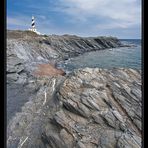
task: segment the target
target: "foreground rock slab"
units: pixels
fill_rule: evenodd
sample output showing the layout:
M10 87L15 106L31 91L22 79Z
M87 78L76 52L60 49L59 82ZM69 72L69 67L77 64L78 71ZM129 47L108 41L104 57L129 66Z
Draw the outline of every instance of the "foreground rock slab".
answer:
M107 148L141 148L141 117L142 119L141 110L141 71L130 69L119 68L111 69L86 68L77 70L66 77L61 76L49 78L40 78L40 82L41 86L39 91L37 92L37 96L34 98L23 107L21 113L17 114L15 119L10 122L8 129L8 148L17 147L30 148L34 147L39 148ZM47 94L46 104L45 102L45 93L43 90L46 88ZM34 108L36 101L38 107Z
M132 69L111 69L113 70L93 69L86 68L81 70L76 71L70 78L66 79L59 92L59 100L61 100L63 107L60 111L55 114L54 119L57 124L61 127L60 134L64 130L68 131L66 135L70 134L72 140L68 142L70 142L71 147L75 147L74 146L83 148L83 147L87 148L96 147L104 148L119 147L132 147L136 148L141 147L141 81L140 72ZM65 139L65 144L67 141Z

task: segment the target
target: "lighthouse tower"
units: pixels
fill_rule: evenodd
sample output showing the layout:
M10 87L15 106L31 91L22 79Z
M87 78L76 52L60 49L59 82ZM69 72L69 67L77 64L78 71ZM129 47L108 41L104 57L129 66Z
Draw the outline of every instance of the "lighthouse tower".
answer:
M32 18L32 22L31 27L32 25L32 31L36 32L35 23L35 19L33 15Z
M29 30L34 32L38 34L41 34L36 30L35 25L35 17L33 15L32 18L31 29L29 29Z

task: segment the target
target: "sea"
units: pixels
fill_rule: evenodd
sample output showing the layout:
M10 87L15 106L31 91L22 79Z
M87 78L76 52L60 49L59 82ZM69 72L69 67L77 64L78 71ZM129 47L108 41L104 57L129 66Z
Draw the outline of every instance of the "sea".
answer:
M130 47L110 48L110 49L101 50L90 52L85 53L77 57L71 58L65 61L60 62L57 66L63 69L67 72L71 72L75 69L88 67L93 68L105 68L110 69L115 67L116 68L131 68L141 70L142 65L141 58L142 60L142 55L141 40L139 39L122 39L120 40L123 44L130 45L132 46Z

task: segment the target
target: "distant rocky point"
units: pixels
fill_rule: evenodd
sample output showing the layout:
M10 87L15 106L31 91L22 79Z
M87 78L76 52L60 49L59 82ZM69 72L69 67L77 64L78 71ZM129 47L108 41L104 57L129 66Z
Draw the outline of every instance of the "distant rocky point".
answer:
M38 68L39 63L40 64L51 64L56 66L56 65L59 61L69 59L69 58L77 56L86 52L101 50L109 48L114 48L123 46L119 40L117 38L113 37L80 37L73 35L65 35L61 36L57 35L39 35L34 32L30 31L8 30L7 31L7 73L8 77L7 81L10 82L15 82L17 81L21 83L27 80L27 78L29 74L33 74Z
M16 54L20 59L27 60L36 60L45 59L49 60L54 59L63 59L76 56L80 54L82 54L86 52L104 49L109 48L114 48L118 47L123 46L121 43L117 38L113 37L80 37L72 35L61 35L63 36L55 35L39 35L33 32L29 31L16 31L8 30L7 33L7 40L8 52L12 52Z

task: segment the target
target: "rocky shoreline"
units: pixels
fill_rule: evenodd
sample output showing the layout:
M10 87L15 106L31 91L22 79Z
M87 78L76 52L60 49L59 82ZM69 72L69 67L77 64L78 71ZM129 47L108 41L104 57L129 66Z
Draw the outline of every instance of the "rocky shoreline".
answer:
M38 65L41 64L46 64L55 65L56 68L57 62L68 59L72 57L75 57L81 54L92 51L101 50L109 48L124 47L121 43L117 38L113 37L80 37L72 35L65 35L61 36L53 35L45 36L47 35L37 35L36 33L29 31L19 31L7 30L7 82L21 83L25 83L32 73L38 69Z
M39 36L31 32L25 31L7 31L7 82L9 94L7 98L7 112L13 116L8 120L7 131L7 147L10 148L91 148L112 148L116 147L120 148L124 147L139 148L141 147L141 122L142 118L141 111L142 102L141 91L141 71L128 68L118 68L108 69L90 68L78 69L69 74L65 74L62 70L57 69L54 64L61 60L62 60L90 51L119 47L123 46L117 38L110 37L84 38L66 35L62 36L50 35L52 36ZM23 100L21 104L19 100Z
M113 37L81 37L73 35L64 35L60 36L56 35L48 35L50 36L42 35L38 35L35 33L28 31L12 31L8 30L7 33L7 39L8 55L12 55L13 54L17 55L17 57L24 60L25 61L33 61L42 60L46 61L46 60L50 61L54 60L58 61L59 60L64 60L68 58L77 56L86 52L94 51L99 50L110 48L122 47L123 46L119 40L117 38Z

